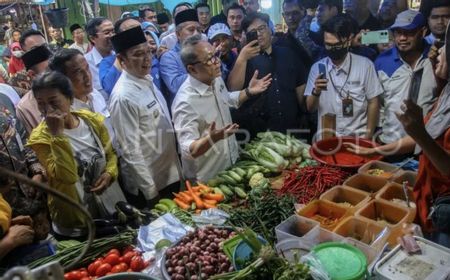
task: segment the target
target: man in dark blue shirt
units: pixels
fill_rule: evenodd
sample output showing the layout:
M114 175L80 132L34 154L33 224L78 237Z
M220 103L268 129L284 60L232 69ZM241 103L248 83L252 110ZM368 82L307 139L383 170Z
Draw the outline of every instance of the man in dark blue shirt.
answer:
M257 32L257 40L250 42L241 52L229 76L228 83L229 90L239 90L247 87L256 69L258 73L258 79L268 74L272 74L272 82L268 90L259 96L252 98L232 113L233 121L239 124L241 129L247 130L252 138L259 132L271 130L285 133L300 129L300 107L304 105L303 96L307 73L303 63L294 52L287 48L271 45L271 31L268 24L269 20L268 14L254 13L245 18L242 24L244 32ZM259 49L259 52L254 53L252 49Z

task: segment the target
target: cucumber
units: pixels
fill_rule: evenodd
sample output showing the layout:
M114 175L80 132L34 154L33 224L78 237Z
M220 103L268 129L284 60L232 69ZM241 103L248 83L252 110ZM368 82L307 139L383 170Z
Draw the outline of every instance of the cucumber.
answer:
M224 174L219 176L221 177L219 178L223 178L225 182L225 183L233 185L237 184L238 182L235 180L230 176L228 175Z
M221 185L219 186L221 191L222 191L224 195L229 196L233 196L234 194L232 190L225 185Z
M216 188L213 188L215 194L220 194L225 195L222 190L218 187L214 187Z
M234 169L233 167L233 171L235 171L239 176L243 178L247 173L246 171L239 167L235 167Z
M173 200L165 198L164 199L160 199L158 203L158 204L162 204L166 206L169 210L169 211L175 208L177 208L177 207L176 203Z
M168 212L169 210L169 209L166 205L159 203L157 204L156 204L154 208L160 211L164 212Z
M259 171L259 168L251 167L253 168L248 169L247 172L246 177L249 181L250 179L253 175Z
M244 190L243 190L239 187L234 187L234 190L238 197L243 198L243 199L247 198L247 195Z
M236 182L240 182L242 181L242 177L237 173L232 170L229 170L228 173L229 176L233 178Z

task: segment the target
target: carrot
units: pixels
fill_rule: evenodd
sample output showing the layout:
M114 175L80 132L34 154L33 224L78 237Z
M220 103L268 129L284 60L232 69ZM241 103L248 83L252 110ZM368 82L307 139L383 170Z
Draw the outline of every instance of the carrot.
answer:
M186 210L190 208L191 207L180 199L178 198L174 198L173 200L178 206L184 210Z
M189 203L183 196L178 193L173 193L174 197L178 199L184 203L188 204Z
M197 214L199 214L201 211L201 209L196 209L195 212Z
M218 203L216 202L218 201L214 200L203 199L203 202L206 204L212 205L216 205Z
M186 186L189 193L190 193L194 200L197 206L197 208L201 208L200 209L204 208L204 204L202 200L200 198L194 191L189 181L187 179L186 184Z
M212 205L207 203L204 203L204 206L206 209L215 208L217 207L214 205Z
M204 194L203 197L205 199L212 200L216 200L214 201L220 202L224 200L224 195L220 194L216 194L208 193L209 194Z
M212 190L211 188L206 185L199 182L197 186L198 187L202 190L206 191L207 192L211 192Z
M180 192L179 195L182 196L187 203L192 203L190 202L194 201L193 197L187 192Z

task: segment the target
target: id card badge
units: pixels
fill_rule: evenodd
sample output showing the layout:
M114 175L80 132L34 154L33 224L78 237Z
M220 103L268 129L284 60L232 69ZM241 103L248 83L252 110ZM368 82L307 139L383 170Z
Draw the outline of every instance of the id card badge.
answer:
M346 99L342 99L342 107L343 117L353 117L353 100L350 98L344 98Z

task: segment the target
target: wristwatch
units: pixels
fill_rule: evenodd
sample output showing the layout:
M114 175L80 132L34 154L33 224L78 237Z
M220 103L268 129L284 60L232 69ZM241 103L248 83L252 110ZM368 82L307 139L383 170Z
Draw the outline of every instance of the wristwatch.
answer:
M315 88L313 88L311 95L315 96L316 97L320 97L320 94L315 93Z

